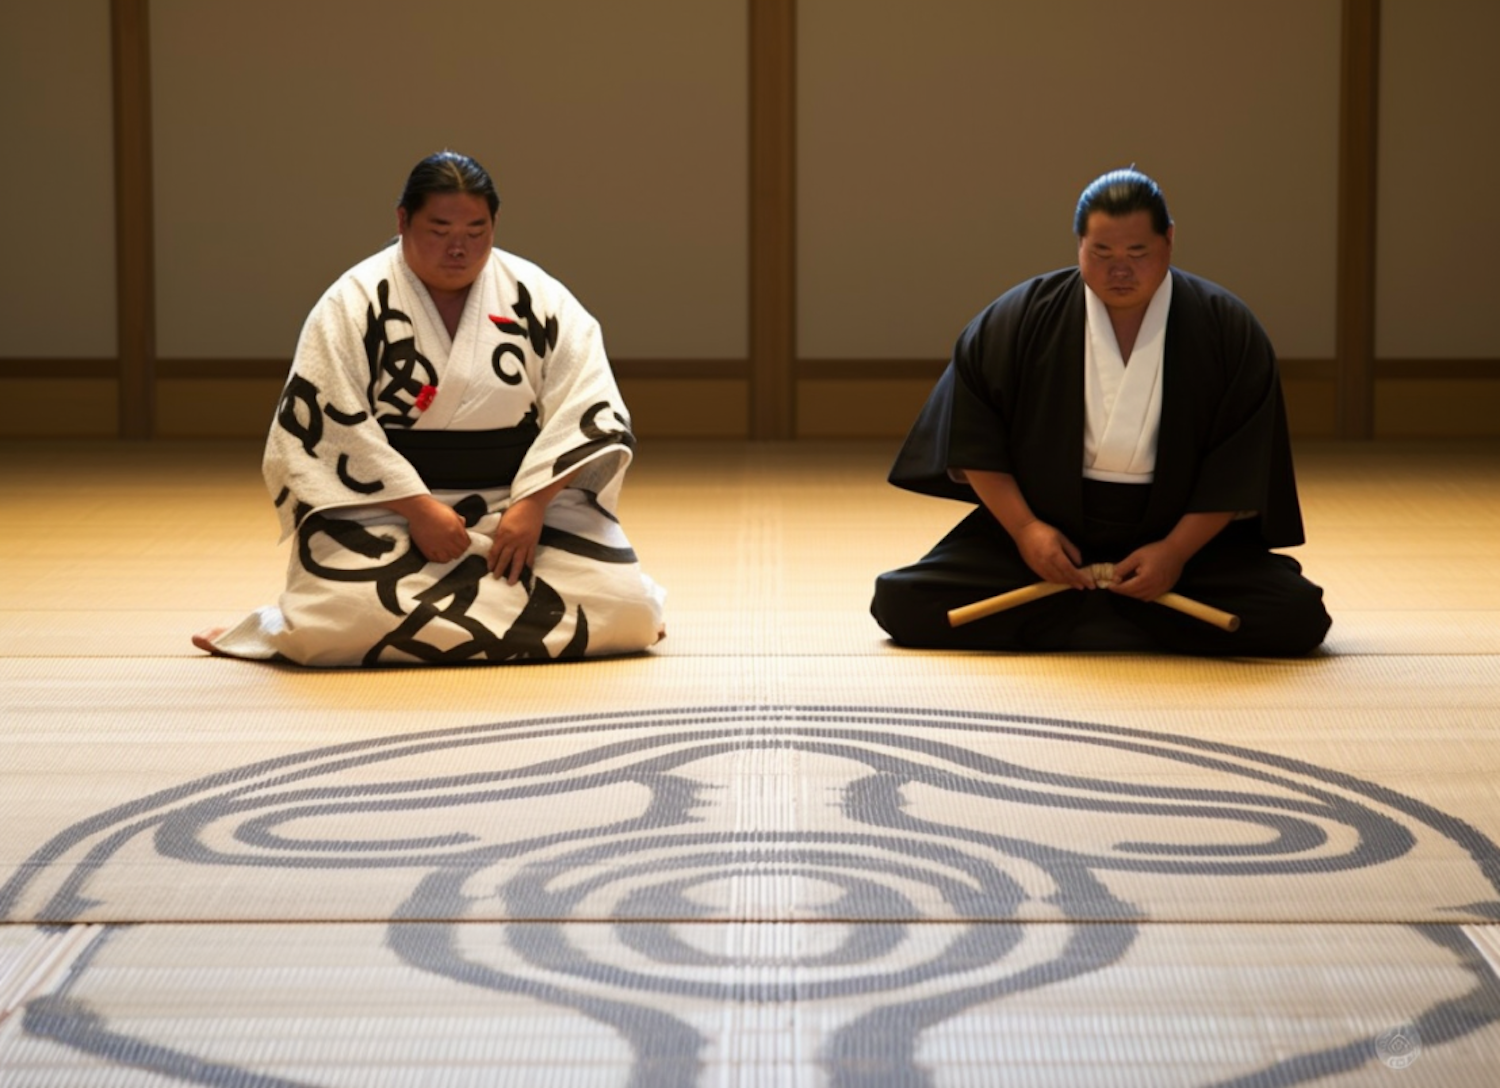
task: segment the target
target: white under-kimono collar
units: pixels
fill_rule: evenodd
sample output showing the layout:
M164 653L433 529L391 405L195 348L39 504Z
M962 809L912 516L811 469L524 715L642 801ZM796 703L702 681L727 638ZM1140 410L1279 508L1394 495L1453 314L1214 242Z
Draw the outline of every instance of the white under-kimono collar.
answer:
M395 246L393 259L404 282L400 308L405 312L425 355L444 375L439 390L443 395L434 399L417 420L414 429L433 430L450 428L456 413L468 397L474 376L488 370L488 359L482 357L480 338L481 314L493 290L491 277L495 262L489 259L470 288L456 334L451 337L431 295L416 273L405 260L399 241Z
M1172 292L1172 278L1169 272L1149 303L1128 364L1121 355L1106 305L1086 284L1084 477L1111 482L1146 484L1153 481L1162 397L1162 369L1167 320Z

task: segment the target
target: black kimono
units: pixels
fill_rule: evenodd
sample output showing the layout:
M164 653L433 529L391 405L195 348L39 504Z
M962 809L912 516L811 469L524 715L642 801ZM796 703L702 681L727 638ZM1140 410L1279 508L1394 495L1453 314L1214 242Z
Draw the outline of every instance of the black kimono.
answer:
M1288 655L1307 653L1321 642L1330 624L1319 588L1301 576L1298 563L1269 549L1300 544L1304 539L1279 376L1270 342L1247 306L1221 287L1175 268L1162 365L1162 402L1154 478L1150 484L1098 484L1083 477L1085 392L1085 285L1073 267L1032 279L1001 296L970 323L896 460L889 481L909 490L978 504L976 493L953 473L968 469L1011 473L1036 517L1062 531L1084 554L1084 563L1118 561L1138 546L1164 538L1185 513L1245 512L1189 560L1174 591L1240 615L1241 630L1229 634L1172 610L1105 591L1060 593L955 629L946 622L949 609L1037 581L1006 531L982 504L919 562L879 577L871 612L897 643L915 646L1009 650L1152 649L1215 654Z

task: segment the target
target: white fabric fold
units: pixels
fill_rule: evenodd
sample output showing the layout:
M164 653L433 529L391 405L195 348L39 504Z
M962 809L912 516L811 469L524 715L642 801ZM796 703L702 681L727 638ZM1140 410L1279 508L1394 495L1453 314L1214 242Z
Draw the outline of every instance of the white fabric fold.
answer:
M1128 363L1123 359L1105 303L1086 285L1084 477L1111 482L1146 484L1153 480L1161 410L1163 357L1173 281L1169 273L1150 301Z

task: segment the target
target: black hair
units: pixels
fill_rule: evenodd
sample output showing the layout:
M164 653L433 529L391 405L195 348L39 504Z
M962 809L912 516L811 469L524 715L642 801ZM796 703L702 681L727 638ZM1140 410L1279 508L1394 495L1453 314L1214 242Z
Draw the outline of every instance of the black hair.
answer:
M1143 210L1150 213L1153 228L1157 234L1165 236L1172 223L1164 197L1157 183L1133 166L1114 170L1099 176L1084 189L1078 201L1074 216L1074 231L1081 239L1086 233L1089 216L1094 212L1102 212L1112 217L1121 217Z
M420 210L430 195L446 193L469 193L483 197L488 205L492 219L498 211L500 199L489 173L474 158L449 150L444 150L421 160L411 171L397 205L410 217Z

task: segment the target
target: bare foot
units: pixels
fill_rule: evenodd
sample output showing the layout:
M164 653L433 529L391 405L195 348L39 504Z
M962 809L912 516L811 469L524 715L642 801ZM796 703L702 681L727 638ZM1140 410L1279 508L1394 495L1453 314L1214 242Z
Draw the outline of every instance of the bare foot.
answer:
M213 645L213 641L224 633L227 627L212 627L192 635L192 644L197 648L215 656L228 656Z

